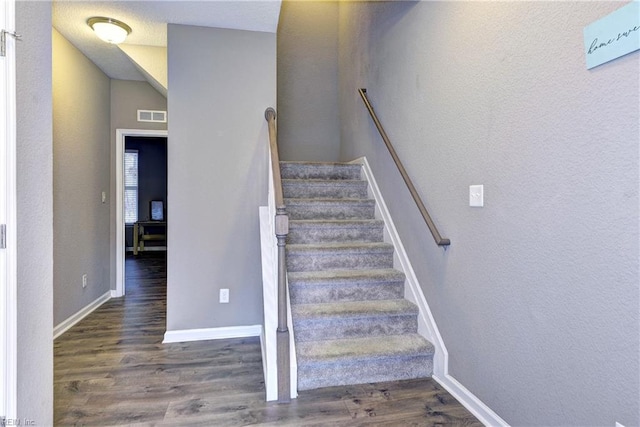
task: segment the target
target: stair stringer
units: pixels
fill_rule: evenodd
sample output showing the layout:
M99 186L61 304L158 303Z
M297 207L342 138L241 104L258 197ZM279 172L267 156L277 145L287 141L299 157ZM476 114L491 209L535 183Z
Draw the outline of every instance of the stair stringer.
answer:
M418 319L418 333L433 344L435 351L433 361L433 378L450 393L478 419L485 425L496 426L509 426L509 424L464 386L448 373L449 359L447 350L436 323L419 283L383 198L366 157L362 157L347 163L361 164L364 178L368 183L369 196L375 199L376 213L376 218L384 220L385 226L385 241L394 245L394 268L402 271L406 275L405 288L405 298L418 306L419 310Z

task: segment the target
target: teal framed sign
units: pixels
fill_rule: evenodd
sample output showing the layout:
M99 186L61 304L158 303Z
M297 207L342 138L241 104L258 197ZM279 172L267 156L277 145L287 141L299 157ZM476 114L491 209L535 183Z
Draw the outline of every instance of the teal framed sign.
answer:
M587 70L617 58L640 49L640 1L635 0L630 3L584 28L584 42Z

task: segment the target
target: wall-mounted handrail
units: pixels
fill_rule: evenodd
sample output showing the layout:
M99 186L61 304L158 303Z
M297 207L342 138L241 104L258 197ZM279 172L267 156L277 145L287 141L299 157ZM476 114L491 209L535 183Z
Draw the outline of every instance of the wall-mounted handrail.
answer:
M290 354L289 343L290 337L287 324L288 316L287 311L286 266L286 240L288 233L288 216L284 202L278 150L276 123L276 111L270 107L265 110L265 118L268 123L270 151L273 179L276 211L275 220L275 234L277 239L278 253L278 322L276 338L277 342L277 369L278 403L290 403Z
M437 245L442 246L446 246L450 245L450 240L442 237L423 203L419 195L405 169L390 141L368 98L366 93L367 89L361 88L358 91L368 111L395 163L412 196L426 223Z

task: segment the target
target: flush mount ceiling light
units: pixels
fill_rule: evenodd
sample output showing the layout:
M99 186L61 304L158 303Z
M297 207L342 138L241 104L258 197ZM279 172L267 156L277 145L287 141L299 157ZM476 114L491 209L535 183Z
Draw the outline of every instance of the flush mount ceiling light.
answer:
M113 18L101 17L92 17L87 20L87 24L91 27L99 38L108 43L115 44L122 43L131 32L131 28L126 24Z

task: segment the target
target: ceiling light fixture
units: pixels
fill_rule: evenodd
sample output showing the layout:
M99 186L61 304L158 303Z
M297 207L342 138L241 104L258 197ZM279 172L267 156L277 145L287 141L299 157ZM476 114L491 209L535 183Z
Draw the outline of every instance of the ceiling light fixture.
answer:
M115 44L122 43L131 32L131 27L124 23L113 18L101 17L92 17L87 20L87 24L91 27L99 38L108 43Z

